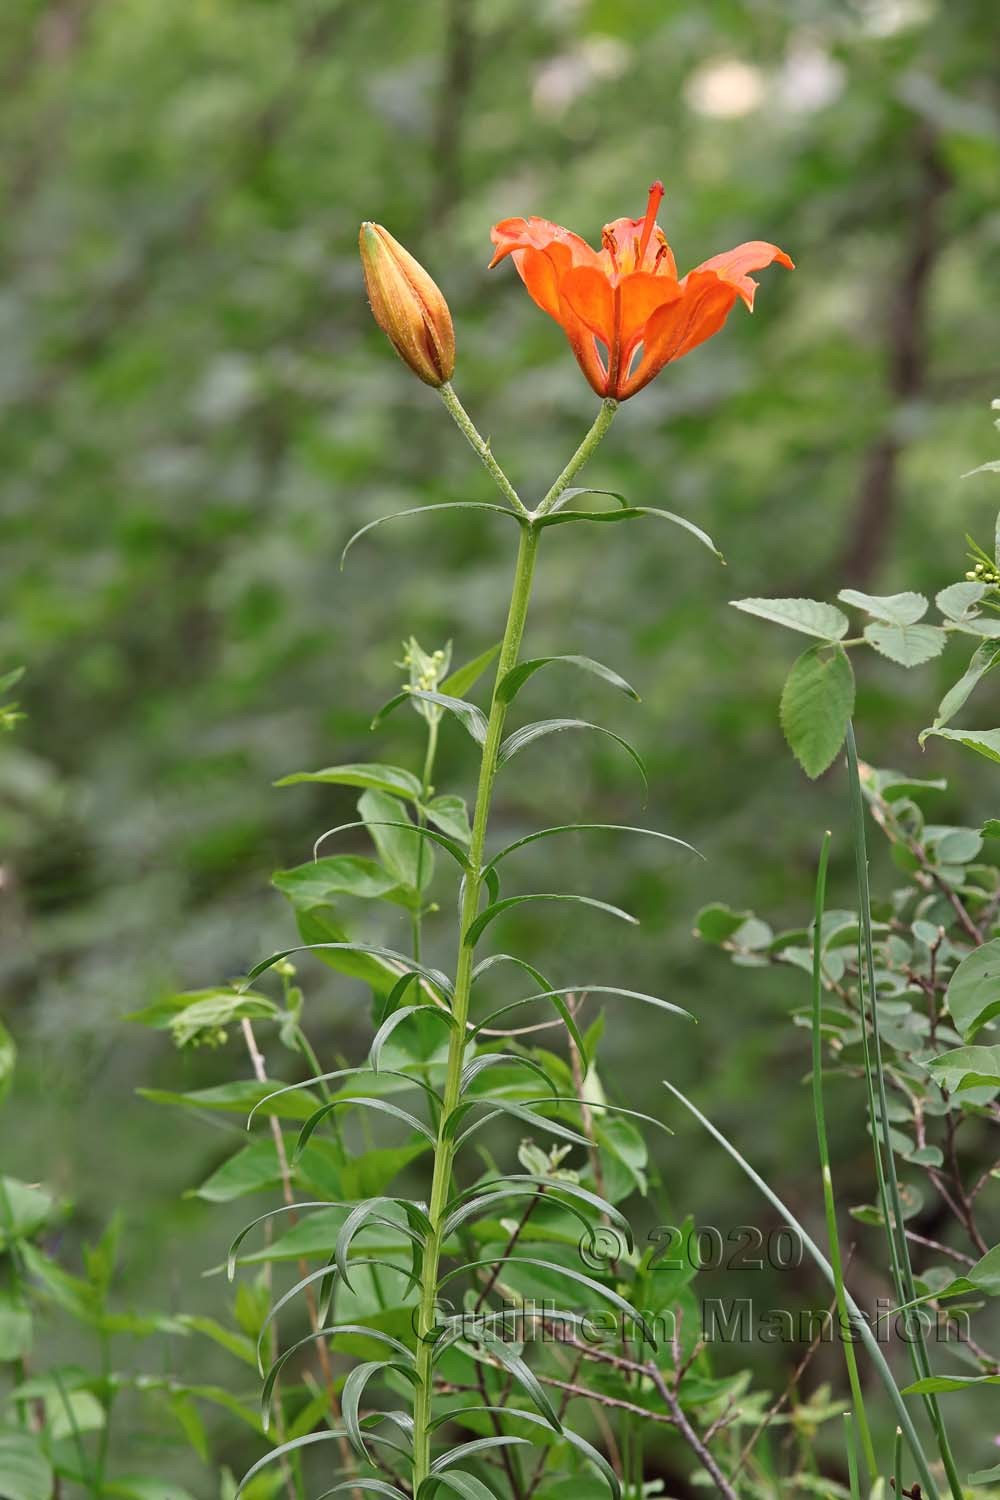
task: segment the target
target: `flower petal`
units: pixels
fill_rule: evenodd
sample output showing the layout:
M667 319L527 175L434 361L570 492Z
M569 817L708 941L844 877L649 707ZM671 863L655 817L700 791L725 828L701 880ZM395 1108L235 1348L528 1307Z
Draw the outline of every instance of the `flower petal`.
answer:
M680 285L681 297L662 306L650 316L644 330L642 356L636 369L624 383L621 399L626 399L639 391L668 363L681 357L720 330L736 301L737 288L712 270L697 270L689 274Z
M624 360L641 336L646 322L658 308L677 300L682 294L680 285L674 277L663 273L637 272L623 278L619 285L619 335Z
M563 305L611 350L615 342L615 296L607 277L601 272L589 266L571 267L560 279L559 290Z
M584 240L572 232L545 219L533 216L528 218L511 218L499 222L491 229L491 240L497 248L490 265L491 269L515 250L532 249L545 251L556 245L563 246L569 252L570 264L597 264L597 254Z
M512 256L515 266L529 294L538 306L556 320L560 322L559 279L557 268L551 256L546 252L532 248L513 251Z
M660 226L654 225L643 255L639 254L645 227L645 220L622 218L604 226L603 235L606 247L608 236L612 237L615 248L615 261L620 271L626 273L633 269L643 269L652 270L654 263L662 271L676 279L677 269L672 251Z
M606 397L611 394L609 373L601 360L594 334L566 308L562 325L578 363L590 385L599 396Z
M740 245L729 251L710 258L696 268L694 272L713 272L736 288L748 308L752 311L757 283L746 273L765 268L776 261L789 269L794 269L794 263L784 251L769 242L751 241Z

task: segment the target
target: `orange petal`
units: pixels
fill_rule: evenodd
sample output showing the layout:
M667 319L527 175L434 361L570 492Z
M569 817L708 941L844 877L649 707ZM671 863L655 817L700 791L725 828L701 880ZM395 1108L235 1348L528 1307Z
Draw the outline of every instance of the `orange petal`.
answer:
M560 313L557 270L550 256L544 252L533 248L513 251L514 264L529 294L538 306L556 320L560 321Z
M794 263L786 253L771 243L759 241L750 241L736 247L732 250L712 257L695 268L695 272L713 272L736 288L748 308L752 311L757 283L746 273L765 268L776 261L789 269L794 269Z
M624 359L639 338L648 319L660 307L677 300L682 294L678 281L669 275L646 272L636 272L623 278L619 285L619 333Z
M690 272L681 285L681 297L662 306L650 316L644 330L642 356L637 368L624 384L621 399L626 399L639 391L668 363L681 357L719 331L735 303L738 290L731 283L720 278L714 270Z
M591 266L574 266L560 278L559 290L563 305L611 350L615 342L615 296L607 277L601 272Z
M598 256L585 241L572 232L547 220L533 216L528 218L512 218L501 221L491 229L491 241L497 247L489 268L494 267L513 251L526 249L547 250L556 245L566 247L571 264L595 264Z
M611 394L609 374L601 360L594 335L581 321L573 316L567 309L562 325L578 363L590 385L599 396L605 397Z

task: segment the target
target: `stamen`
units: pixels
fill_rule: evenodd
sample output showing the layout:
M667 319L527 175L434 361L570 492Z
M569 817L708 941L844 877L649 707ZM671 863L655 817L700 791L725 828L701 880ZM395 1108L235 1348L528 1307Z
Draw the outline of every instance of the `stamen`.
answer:
M617 252L618 248L615 236L610 229L606 228L602 231L602 243L604 247L608 252L615 273L617 274L619 270L617 259Z
M656 180L650 187L646 212L641 233L638 250L637 262L641 264L655 225L657 212L665 192L663 184L660 180Z

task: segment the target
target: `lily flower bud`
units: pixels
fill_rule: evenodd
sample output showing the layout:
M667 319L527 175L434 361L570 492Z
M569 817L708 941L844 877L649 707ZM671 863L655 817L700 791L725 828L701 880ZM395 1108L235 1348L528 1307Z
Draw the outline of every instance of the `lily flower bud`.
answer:
M419 378L429 385L440 387L451 379L455 362L455 339L451 316L443 294L424 268L380 225L366 221L361 227L359 244L363 270L372 313L402 359Z

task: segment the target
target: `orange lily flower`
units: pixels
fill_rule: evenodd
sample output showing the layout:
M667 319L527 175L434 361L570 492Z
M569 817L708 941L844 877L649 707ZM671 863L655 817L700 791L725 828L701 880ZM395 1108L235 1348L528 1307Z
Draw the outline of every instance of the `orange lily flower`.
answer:
M655 217L665 190L659 180L651 186L643 219L620 219L603 227L601 251L596 251L577 235L542 218L511 218L496 224L490 234L496 249L491 268L510 255L533 301L562 326L582 371L598 395L620 401L637 393L668 363L679 358L720 330L738 297L752 310L756 284L748 273L776 262L793 269L791 258L772 243L752 241L709 259L678 280L675 258Z

